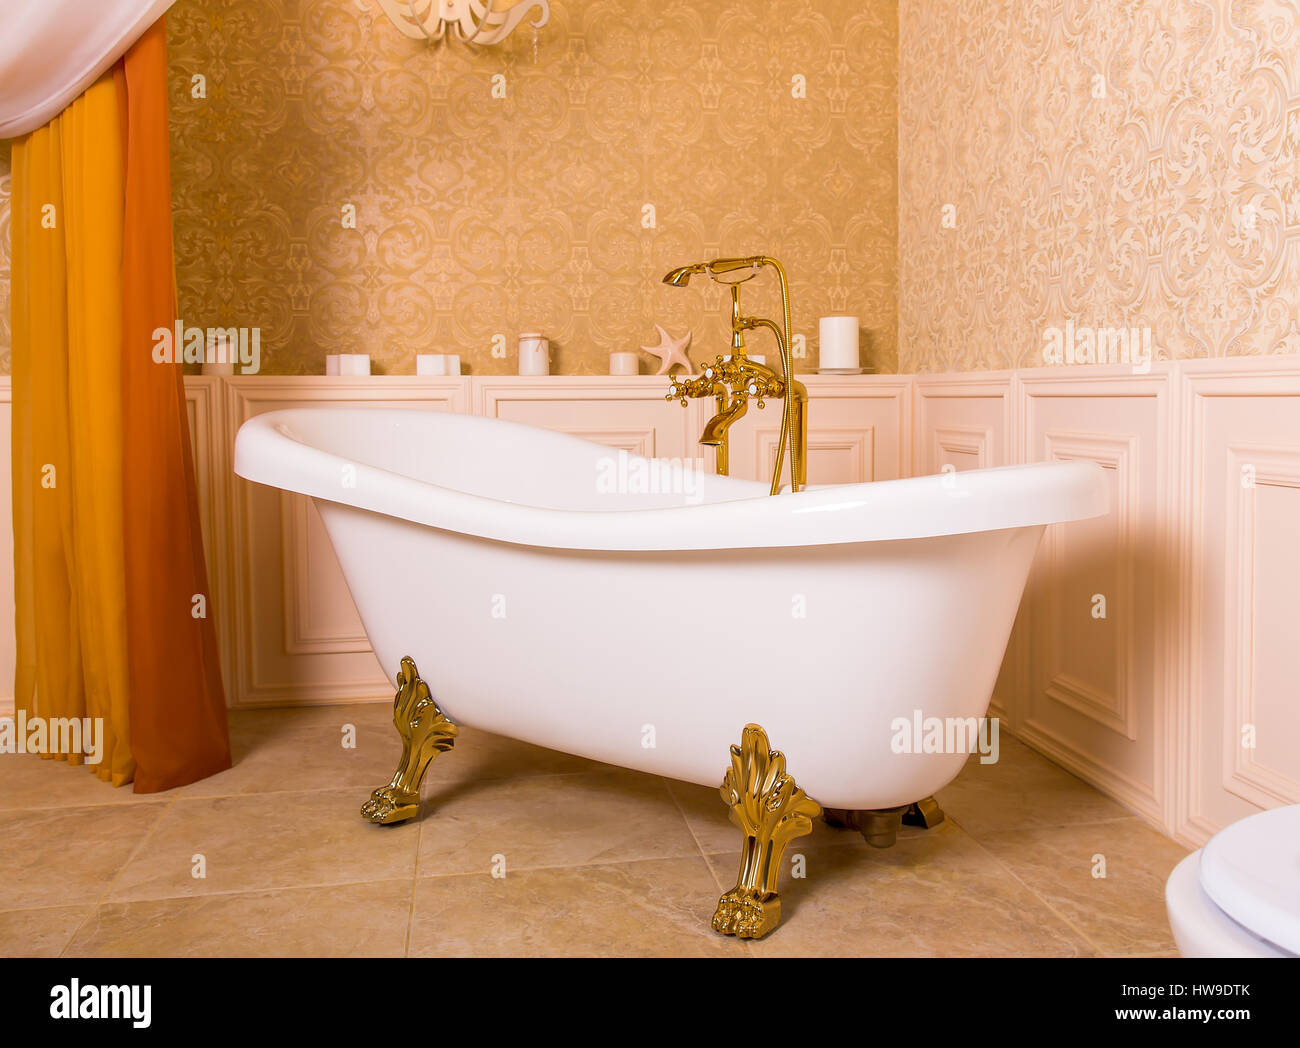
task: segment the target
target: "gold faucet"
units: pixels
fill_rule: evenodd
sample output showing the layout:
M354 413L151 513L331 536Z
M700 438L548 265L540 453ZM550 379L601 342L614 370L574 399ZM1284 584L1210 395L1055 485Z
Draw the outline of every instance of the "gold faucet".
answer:
M774 495L779 492L786 449L789 448L791 491L799 491L806 485L806 387L794 380L790 341L791 312L787 277L781 263L767 255L736 258L723 258L676 268L664 276L664 282L673 286L685 286L693 275L705 273L717 282L730 285L732 301L732 356L724 359L720 354L698 377L685 379L670 378L671 388L665 399L678 399L685 407L689 398L715 397L718 410L706 425L699 443L716 448L716 472L725 476L729 469L728 429L747 412L751 398L761 410L769 397L783 399L782 421L770 491ZM764 266L775 268L779 278L783 309L783 326L769 319L742 315L739 304L740 284L752 278ZM781 374L746 356L744 332L762 327L770 330L778 343L782 368ZM718 275L746 271L750 273L737 279L721 280Z

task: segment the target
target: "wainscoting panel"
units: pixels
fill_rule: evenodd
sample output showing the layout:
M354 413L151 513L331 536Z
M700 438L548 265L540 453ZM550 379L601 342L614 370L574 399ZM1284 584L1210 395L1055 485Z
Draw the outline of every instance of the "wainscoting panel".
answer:
M1013 376L1011 372L993 372L984 374L915 376L913 396L914 431L912 476L930 475L947 470L960 471L1001 466L1015 462ZM990 715L999 718L1008 729L1015 731L1020 697L1025 692L1028 654L1023 616L1018 614L990 704Z
M473 399L475 414L528 424L568 433L637 455L675 459L700 457L693 414L677 403L666 401L667 379L653 376L604 377L598 376L550 376L531 378L502 376L473 379Z
M808 417L808 483L813 486L893 479L910 475L911 437L911 382L907 376L827 376L813 374L800 376L808 391L810 405ZM731 475L748 479L770 480L779 441L782 402L770 400L761 411L752 405L748 413L731 427ZM695 439L714 409L714 401L697 401Z
M913 475L930 475L948 467L958 471L1004 465L1014 461L1012 375L1008 371L975 375L947 376L916 376L914 406L916 424Z
M1165 655L1173 629L1177 568L1167 516L1172 490L1169 468L1170 380L1167 370L1139 377L1124 367L1024 373L1019 379L1021 461L1093 461L1105 469L1112 499L1108 516L1048 527L1022 605L1022 621L1028 625L1028 679L1015 716L1018 735L1069 769L1095 783L1156 824L1167 824L1167 739L1171 678Z
M1262 358L1248 361L1197 361L1182 369L1185 396L1182 584L1187 597L1182 616L1178 746L1179 772L1176 829L1180 837L1199 844L1224 825L1261 809L1300 802L1300 651L1296 626L1300 613L1300 366L1293 358Z
M233 706L312 704L370 698L391 698L392 684L374 657L337 560L316 510L308 498L247 482L227 471L230 496L230 535L224 574L232 597L228 649L233 659L226 676ZM228 448L242 422L265 411L313 405L398 407L416 410L465 411L469 404L469 379L455 378L241 377L227 380L229 397Z
M1020 738L1187 845L1199 845L1222 826L1262 808L1300 801L1300 649L1294 630L1300 609L1300 356L1161 364L1144 376L1121 367L1087 366L964 375L803 377L810 391L810 483L843 483L1046 460L1090 459L1106 470L1114 504L1106 517L1047 529L991 707ZM391 699L391 685L373 657L330 546L310 501L248 483L231 473L231 448L239 424L262 411L320 404L353 404L478 413L563 430L638 454L703 459L696 441L713 402L667 403L660 377L289 377L187 378L187 402L211 587L229 702L241 707ZM0 456L0 714L12 708L13 618L9 453ZM733 429L733 474L765 478L775 451L779 404L743 418ZM0 435L9 433L10 383L0 377Z

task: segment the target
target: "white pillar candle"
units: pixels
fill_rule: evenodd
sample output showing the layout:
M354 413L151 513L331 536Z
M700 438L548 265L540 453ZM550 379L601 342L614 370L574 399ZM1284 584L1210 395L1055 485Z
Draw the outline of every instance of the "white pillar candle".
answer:
M369 354L340 354L339 365L341 376L370 376L370 359Z
M340 374L340 367L339 354L326 354L326 365L325 374L328 376L336 376Z
M461 364L459 354L447 354L445 357L445 370L447 375L452 376L461 376Z
M633 352L611 352L610 358L609 374L613 376L624 376L637 375L639 371L639 356Z
M541 334L537 333L520 334L519 348L518 374L522 376L538 376L549 375L549 343Z
M859 341L859 319L855 316L830 316L820 318L819 337L819 369L856 369L860 368Z
M207 330L204 357L200 372L205 375L217 375L228 376L234 374L234 363L239 351L237 343L232 343L225 331L211 328Z
M417 367L416 374L420 376L428 376L445 375L447 371L447 357L442 354L418 354L416 360Z

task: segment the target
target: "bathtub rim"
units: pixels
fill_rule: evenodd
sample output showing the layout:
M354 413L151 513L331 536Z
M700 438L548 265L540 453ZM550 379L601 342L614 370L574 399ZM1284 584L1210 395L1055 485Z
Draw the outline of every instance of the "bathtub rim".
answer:
M620 453L593 441L516 422L443 412L379 407L316 406L268 411L243 422L236 437L232 470L240 477L261 484L443 530L530 547L602 551L654 551L781 548L912 539L1047 525L1105 515L1110 499L1103 468L1087 461L1032 463L900 479L814 487L799 493L770 496L759 482L716 478L736 485L738 498L650 509L578 510L538 507L456 490L328 451L294 435L295 424L331 415L339 426L386 417L392 422L409 422L412 416L437 417L437 425L470 429L487 425L517 431L521 439L550 441L557 450L604 456ZM345 489L340 480L349 465L356 484Z

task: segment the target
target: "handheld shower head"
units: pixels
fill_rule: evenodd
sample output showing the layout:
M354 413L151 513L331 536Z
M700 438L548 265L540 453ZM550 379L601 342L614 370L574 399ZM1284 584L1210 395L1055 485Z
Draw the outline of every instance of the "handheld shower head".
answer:
M688 285L691 276L705 271L706 267L704 262L691 265L678 267L672 270L663 277L663 283L676 287L683 287Z
M744 281L752 277L760 266L766 263L767 259L761 255L735 258L721 258L676 268L664 276L663 282L676 287L686 286L692 276L701 273L706 273L718 283L731 284L739 281L719 280L718 275L742 270L751 270L750 275L740 279Z

